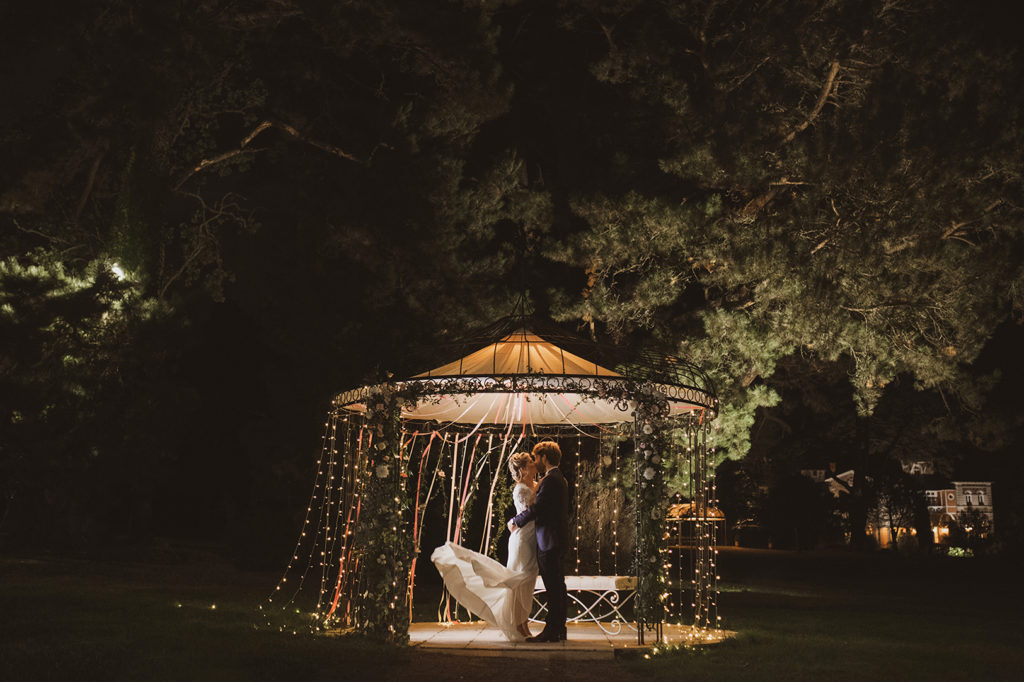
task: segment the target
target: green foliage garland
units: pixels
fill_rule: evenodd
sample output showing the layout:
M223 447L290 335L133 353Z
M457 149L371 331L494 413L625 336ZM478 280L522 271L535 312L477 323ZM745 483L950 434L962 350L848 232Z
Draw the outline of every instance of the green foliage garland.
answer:
M662 563L662 534L667 502L666 493L665 466L669 448L669 424L667 419L668 405L664 398L646 387L642 387L636 399L635 426L635 446L633 462L636 485L636 510L637 532L634 568L639 579L636 601L637 622L649 624L661 621L664 613L663 600L667 585Z
M510 479L505 483L499 483L495 488L495 493L492 505L491 517L488 523L495 524L495 515L497 515L497 523L493 528L490 544L487 550L488 556L496 559L498 545L504 534L504 515L509 506L513 505L513 493L515 482ZM504 472L496 471L493 475L500 476Z
M367 523L361 524L357 540L362 549L360 568L360 587L356 599L356 628L371 637L394 643L408 642L409 613L406 607L408 576L414 554L412 537L407 528L410 507L401 450L400 405L398 393L386 384L375 392L367 403L366 422L373 436L372 450L368 459L368 480L364 501L364 513L370 517Z

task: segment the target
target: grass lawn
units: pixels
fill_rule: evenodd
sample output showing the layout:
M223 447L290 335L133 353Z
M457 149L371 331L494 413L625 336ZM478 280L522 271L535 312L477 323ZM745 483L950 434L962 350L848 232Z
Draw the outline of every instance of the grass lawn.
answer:
M863 556L842 552L801 553L734 550L722 552L723 590L719 601L724 627L738 632L737 638L703 650L677 652L645 661L648 672L656 679L787 680L1020 680L1024 674L1024 632L1020 627L1021 588L1014 567L982 561L959 559L924 560L879 554Z
M334 639L284 635L254 629L254 610L275 583L278 576L241 572L215 561L174 566L32 558L0 558L0 677L6 680L67 679L275 680L364 679L455 680L529 678L603 681L611 679L834 680L859 679L972 680L1020 679L1024 668L1024 639L1019 612L1022 592L1013 567L971 560L918 561L880 555L862 556L841 552L804 553L722 550L723 589L720 600L724 626L740 633L734 640L707 649L609 661L563 663L556 658L521 660L467 657L384 646L353 638Z

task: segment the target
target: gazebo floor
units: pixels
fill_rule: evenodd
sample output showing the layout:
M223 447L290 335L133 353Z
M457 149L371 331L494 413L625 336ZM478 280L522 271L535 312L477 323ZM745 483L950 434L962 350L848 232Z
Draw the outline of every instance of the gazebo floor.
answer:
M624 626L618 635L609 635L594 623L569 623L567 641L552 643L509 642L499 630L481 621L448 624L419 622L410 624L410 645L421 648L475 656L518 656L532 652L548 655L559 654L571 657L589 658L614 657L617 652L644 652L657 644L651 632L646 635L644 645L638 645L636 632ZM699 632L689 626L665 625L663 629L663 642L669 644L705 645L718 643L736 634L726 630ZM535 624L532 628L536 634L541 628Z

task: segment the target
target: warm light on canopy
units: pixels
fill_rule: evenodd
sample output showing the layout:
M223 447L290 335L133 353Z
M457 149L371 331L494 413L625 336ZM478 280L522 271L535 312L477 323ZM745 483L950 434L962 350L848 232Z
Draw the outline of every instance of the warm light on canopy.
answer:
M503 338L453 362L417 375L416 378L468 375L504 375L537 374L576 376L608 376L621 377L620 373L615 372L560 348L527 329L519 329Z
M584 425L631 423L634 417L629 400L616 398L625 394L628 380L620 373L572 353L526 328L520 328L463 357L396 383L400 386L418 385L420 398L402 408L402 419L453 424L494 425L524 424L537 425L565 424ZM695 409L717 410L717 400L704 388L684 384L651 381L650 390L666 397L673 413L680 415ZM368 386L343 393L335 399L335 406L351 412L365 412L365 397L376 387Z

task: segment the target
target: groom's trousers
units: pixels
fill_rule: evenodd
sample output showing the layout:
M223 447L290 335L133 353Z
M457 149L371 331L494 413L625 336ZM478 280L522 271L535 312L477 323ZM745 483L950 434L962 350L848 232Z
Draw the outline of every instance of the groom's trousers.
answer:
M567 598L563 564L563 549L559 547L538 553L538 568L543 581L547 598L547 615L544 632L556 635L560 635L566 630Z

